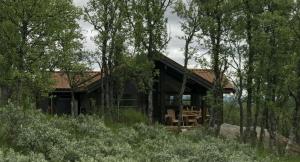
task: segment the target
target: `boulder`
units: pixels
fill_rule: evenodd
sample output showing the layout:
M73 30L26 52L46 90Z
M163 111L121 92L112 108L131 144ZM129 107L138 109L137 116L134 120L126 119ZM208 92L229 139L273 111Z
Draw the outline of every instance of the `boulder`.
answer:
M240 136L240 126L228 124L225 123L221 125L220 134L222 136L229 139L238 139ZM287 152L294 154L300 154L300 146L296 144L289 142L289 139L277 133L276 135L276 139L277 143L283 146L287 146L286 147ZM265 130L265 134L263 140L264 147L267 148L269 145L270 139L270 135L266 128ZM256 128L257 135L257 139L259 139L260 131L261 133L261 128L259 127ZM245 126L244 129L245 131Z

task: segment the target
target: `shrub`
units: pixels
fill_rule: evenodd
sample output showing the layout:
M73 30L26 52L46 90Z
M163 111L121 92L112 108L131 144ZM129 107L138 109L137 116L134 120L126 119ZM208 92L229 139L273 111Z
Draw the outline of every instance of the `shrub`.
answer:
M24 161L51 161L55 162L66 161L126 161L131 162L138 161L167 161L190 162L204 161L208 162L259 161L269 161L265 158L257 158L255 150L247 145L242 145L234 141L226 140L212 137L206 134L204 130L191 131L186 133L178 134L174 134L165 130L161 125L149 126L140 122L146 121L137 114L131 115L132 110L125 111L123 120L131 118L129 123L133 125L112 130L105 125L102 119L96 116L80 116L75 118L64 116L48 116L36 110L22 110L11 105L0 109L0 135L5 139L9 139L12 141L2 140L6 145L10 147L10 151L0 151L0 160L23 162ZM18 153L11 150L19 151Z
M40 154L31 153L27 155L23 155L15 152L14 150L10 149L6 151L4 151L0 149L0 162L46 162L45 158Z
M146 115L139 111L134 108L123 108L118 111L115 109L113 109L112 113L106 114L105 119L105 124L111 128L116 128L129 127L139 123L148 123L148 120Z
M15 144L16 148L17 148L22 151L28 153L32 151L34 152L43 153L47 159L51 159L51 153L55 150L59 150L60 152L66 149L66 148L69 143L68 136L71 136L68 133L56 128L49 126L49 124L39 123L31 123L31 125L27 125L20 128L19 132L16 136Z

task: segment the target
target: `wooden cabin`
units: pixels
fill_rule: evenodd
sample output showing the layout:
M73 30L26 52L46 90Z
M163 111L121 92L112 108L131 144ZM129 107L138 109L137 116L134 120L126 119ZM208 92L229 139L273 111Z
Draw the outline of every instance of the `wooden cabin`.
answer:
M155 78L155 82L153 86L153 107L154 105L153 117L155 121L163 122L168 109L174 110L175 114L178 114L178 109L175 104L175 96L178 95L181 85L184 69L184 67L166 56L161 55L160 57L155 60L155 69L159 70L159 75ZM202 112L206 111L207 105L205 105L205 97L208 91L212 88L214 76L213 71L206 69L191 69L189 74L185 92L183 98L185 107L195 110L202 110ZM78 113L86 113L93 112L95 108L100 107L101 103L101 90L100 81L102 78L99 72L87 72L84 78L82 79L78 89L76 90L75 97L78 104ZM71 114L71 93L67 78L65 74L61 72L56 72L52 74L54 82L53 87L54 91L50 94L46 101L40 103L40 104L44 111L56 114ZM137 86L132 82L129 81L125 86L123 98L121 100L121 108L132 107L147 112L147 97L145 94L138 92ZM230 93L234 91L233 85L227 82L224 88L224 93Z

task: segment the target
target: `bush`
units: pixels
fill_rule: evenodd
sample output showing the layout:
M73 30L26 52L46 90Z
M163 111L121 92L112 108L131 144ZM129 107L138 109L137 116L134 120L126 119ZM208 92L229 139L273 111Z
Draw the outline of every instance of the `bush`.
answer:
M40 154L31 153L27 155L22 155L18 153L17 154L14 150L10 149L6 151L4 151L0 149L0 162L46 162L45 158Z
M144 115L146 114L140 113L142 112L136 110L132 108L128 108L130 109L124 109L120 110L120 121L125 123L129 125L132 125L138 123L147 123L148 121L146 116Z
M236 125L240 125L240 111L239 107L235 103L231 103L227 101L228 102L224 102L224 122L230 124ZM244 106L244 116L246 111L245 107L247 106ZM244 122L245 124L246 120ZM245 116L244 118L245 119Z
M115 108L112 114L107 114L105 120L105 124L111 128L115 128L128 127L132 126L136 124L143 123L148 123L148 120L146 115L139 111L133 108L122 108L124 109L120 109L118 113Z
M5 161L51 161L55 162L66 161L89 161L93 162L98 161L126 161L131 162L138 161L176 161L180 162L189 161L195 162L200 161L212 162L255 161L263 161L267 162L270 159L262 158L257 158L255 150L246 145L242 145L234 141L220 139L209 136L202 130L192 131L180 134L174 134L165 130L163 126L157 125L151 127L139 122L146 121L136 111L128 110L123 113L122 120L129 119L132 121L125 121L133 126L118 128L113 131L105 125L102 119L96 116L80 116L75 118L64 116L48 116L36 110L22 110L11 105L0 109L0 134L3 138L2 142L9 147L9 151L0 151L0 159L9 159Z

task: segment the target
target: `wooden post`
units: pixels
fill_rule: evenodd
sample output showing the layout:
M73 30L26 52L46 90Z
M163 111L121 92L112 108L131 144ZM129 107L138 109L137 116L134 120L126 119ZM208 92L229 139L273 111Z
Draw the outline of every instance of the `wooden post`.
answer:
M53 96L51 94L50 99L50 114L53 114Z
M203 97L201 97L201 106L202 120L202 124L204 124L206 119L207 111L206 105L204 99L203 101Z
M164 122L165 122L165 118L164 118L166 110L165 109L165 99L164 84L165 76L164 78L164 73L161 69L160 78L160 100L161 116L161 121Z
M4 99L2 98L4 98L2 94L2 87L0 85L0 104L1 106Z

